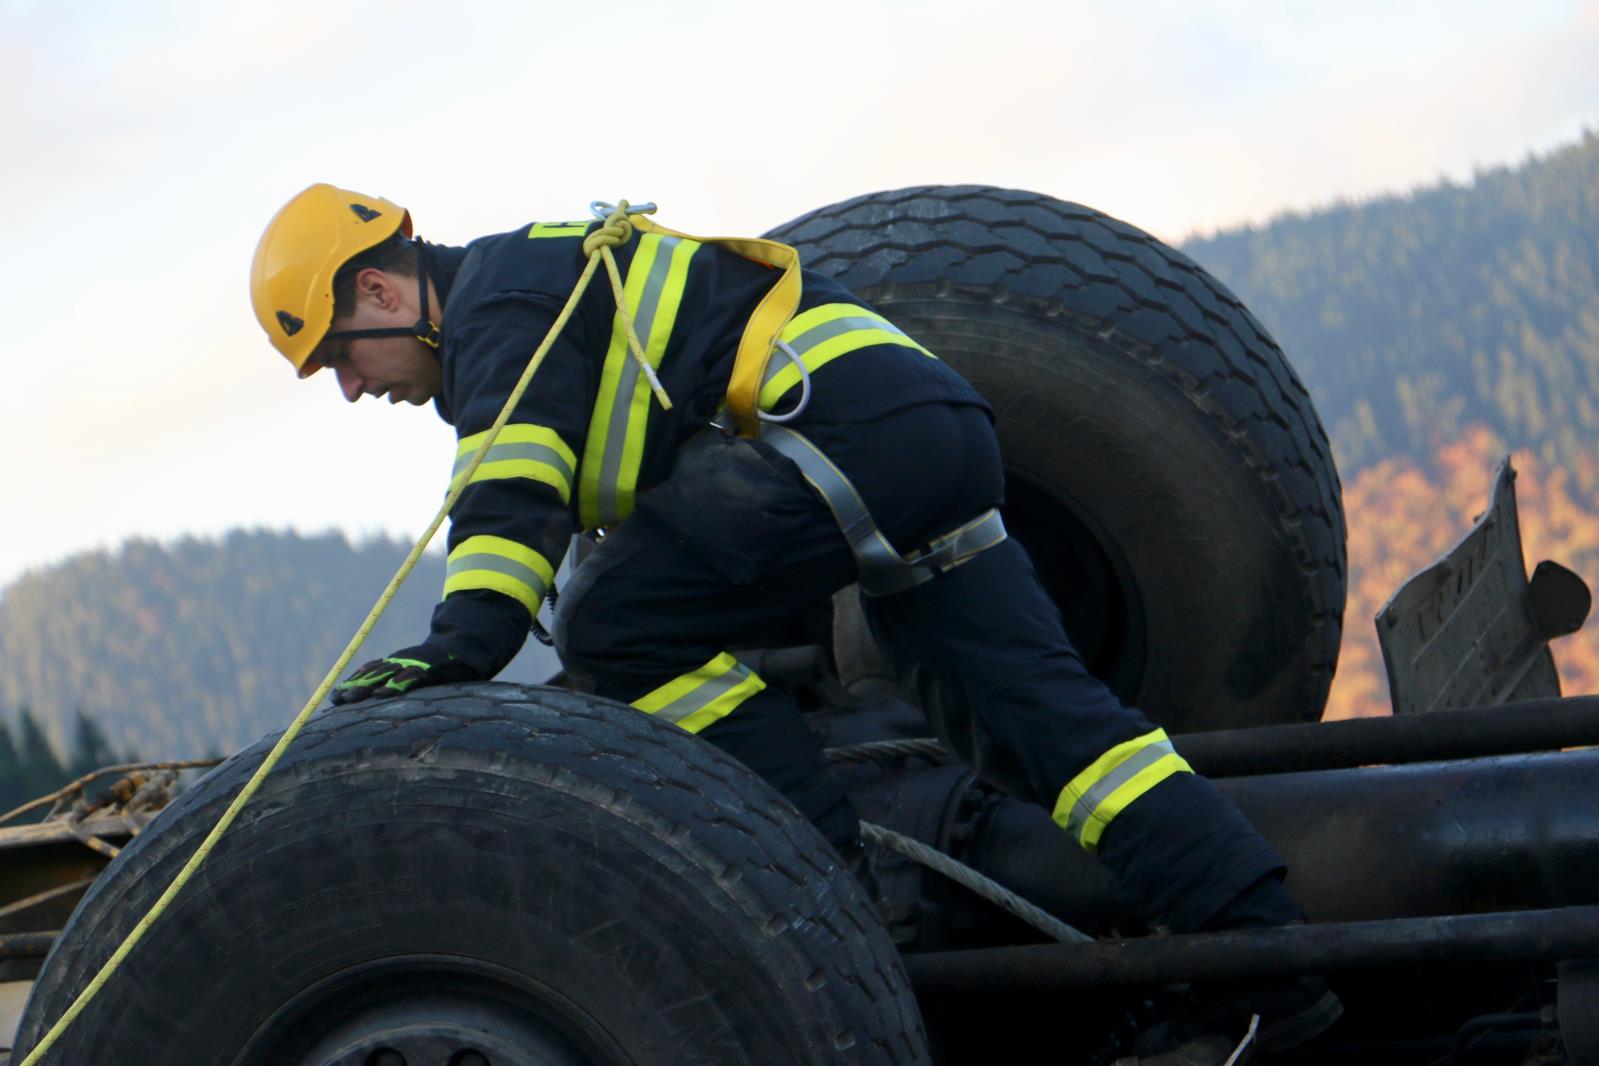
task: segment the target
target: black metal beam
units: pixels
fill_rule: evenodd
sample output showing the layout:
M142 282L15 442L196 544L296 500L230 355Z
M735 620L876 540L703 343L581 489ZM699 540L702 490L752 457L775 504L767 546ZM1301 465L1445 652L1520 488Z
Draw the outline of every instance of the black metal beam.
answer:
M1233 778L1218 782L1222 790L1289 862L1288 886L1313 920L1324 923L1527 910L1599 903L1599 747L1582 750L1433 763ZM958 854L971 865L1079 928L1100 929L1126 924L1125 904L1101 865L1058 829L1045 810L1003 797L987 803Z
M1368 765L1450 760L1554 750L1599 744L1599 696L1580 696L1416 716L1367 718L1181 735L1173 739L1174 745L1197 771L1213 778L1350 768Z
M1012 987L1046 990L1168 985L1197 980L1242 980L1411 966L1420 967L1546 961L1599 957L1599 905L1533 911L1302 926L1099 942L981 949L905 956L905 964L918 990Z
M0 960L42 958L47 955L55 939L59 934L57 930L48 932L22 933L0 935Z

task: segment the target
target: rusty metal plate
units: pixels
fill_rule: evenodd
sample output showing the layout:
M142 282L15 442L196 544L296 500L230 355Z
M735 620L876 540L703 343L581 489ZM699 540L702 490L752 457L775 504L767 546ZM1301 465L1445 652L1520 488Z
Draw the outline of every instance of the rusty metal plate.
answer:
M1507 456L1496 475L1489 509L1460 543L1435 564L1411 578L1380 611L1376 620L1395 714L1419 714L1560 696L1560 685L1555 663L1533 612L1523 557L1514 487L1515 472Z

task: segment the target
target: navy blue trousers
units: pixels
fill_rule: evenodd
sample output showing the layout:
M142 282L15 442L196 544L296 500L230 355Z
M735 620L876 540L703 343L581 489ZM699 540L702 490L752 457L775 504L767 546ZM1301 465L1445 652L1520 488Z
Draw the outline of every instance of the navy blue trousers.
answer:
M687 454L669 480L638 495L636 512L602 541L567 583L557 616L556 643L568 673L581 687L629 703L735 646L758 646L760 636L854 581L855 562L831 513L790 462L762 444L727 439ZM868 621L903 673L913 674L931 725L986 781L1052 809L1064 785L1111 748L1155 728L1086 671L1023 547L1008 540L937 579L895 596L866 599ZM1282 921L1298 915L1279 884L1284 862L1208 780L1181 772L1158 784L1116 816L1099 841L1098 855L1149 921L1179 931L1204 928L1245 892L1282 894L1265 909ZM1003 499L1003 469L991 424L981 408L926 403L869 423L806 422L797 426L851 478L884 534L904 553L967 521ZM775 785L837 845L854 840L859 823L790 696L769 687L699 733Z

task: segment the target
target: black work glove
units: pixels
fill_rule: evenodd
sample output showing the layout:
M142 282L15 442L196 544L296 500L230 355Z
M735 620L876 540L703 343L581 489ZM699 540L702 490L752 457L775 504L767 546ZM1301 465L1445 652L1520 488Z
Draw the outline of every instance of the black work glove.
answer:
M478 672L435 646L423 644L398 651L382 659L370 662L357 669L348 679L335 685L331 695L331 702L336 705L358 702L371 698L383 699L400 696L416 687L482 679Z

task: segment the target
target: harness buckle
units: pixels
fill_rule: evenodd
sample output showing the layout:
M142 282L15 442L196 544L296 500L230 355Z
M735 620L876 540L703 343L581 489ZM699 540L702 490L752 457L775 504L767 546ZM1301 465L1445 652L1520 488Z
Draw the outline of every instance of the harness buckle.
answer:
M968 522L932 540L925 551L902 556L882 534L853 484L810 440L799 433L768 421L761 426L761 439L798 466L805 479L830 508L857 562L859 587L868 596L886 596L907 591L957 567L1007 539L1007 533L997 508L991 508Z
M905 556L905 562L914 567L925 567L940 573L952 570L987 548L995 546L1006 538L1006 531L997 509L991 508L972 520L932 540L926 550Z

